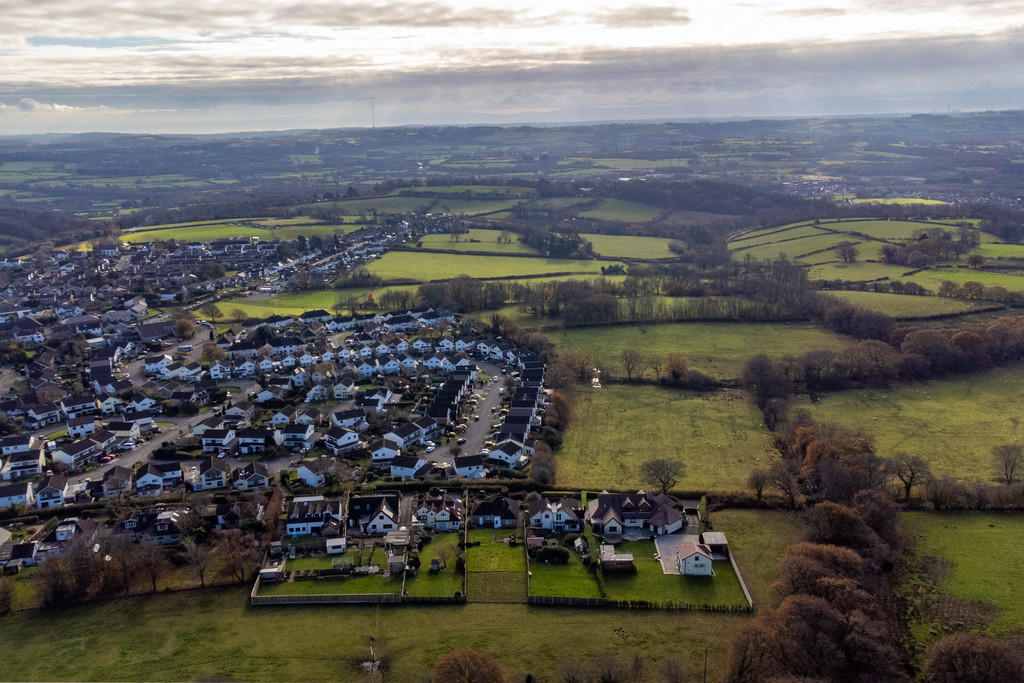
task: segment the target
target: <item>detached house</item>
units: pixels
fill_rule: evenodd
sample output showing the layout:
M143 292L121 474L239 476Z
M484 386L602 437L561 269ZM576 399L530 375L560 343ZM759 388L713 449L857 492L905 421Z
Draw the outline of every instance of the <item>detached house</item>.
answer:
M321 496L294 498L286 520L286 533L292 536L316 535L337 535L342 531L341 503L340 499L325 499Z
M370 535L383 534L398 529L399 495L370 495L352 496L349 500L348 526L350 530L357 531Z
M67 492L67 479L64 475L54 474L43 480L37 487L35 494L36 507L40 509L63 506Z
M578 501L570 498L561 498L553 500L541 498L530 503L529 522L531 527L542 528L553 533L574 532L582 531L583 526L583 513Z
M458 531L462 525L462 511L461 500L449 494L445 493L439 496L434 496L427 494L421 497L417 506L415 514L418 521L426 528L441 531Z
M482 528L514 528L518 526L520 517L520 507L519 502L511 498L503 496L497 496L480 502L474 508L471 516L475 525Z
M200 465L197 478L193 485L193 490L198 491L222 489L227 487L229 474L229 467L225 462L214 457L210 457L209 460L204 462Z
M603 490L597 497L588 504L586 519L592 526L595 533L620 535L629 529L658 535L675 533L685 526L685 518L681 512L674 507L674 502L665 495L639 491L635 493L611 494Z
M237 468L232 472L231 477L234 488L241 490L255 490L267 488L270 482L269 473L267 467L261 463L256 462L249 463L243 467Z

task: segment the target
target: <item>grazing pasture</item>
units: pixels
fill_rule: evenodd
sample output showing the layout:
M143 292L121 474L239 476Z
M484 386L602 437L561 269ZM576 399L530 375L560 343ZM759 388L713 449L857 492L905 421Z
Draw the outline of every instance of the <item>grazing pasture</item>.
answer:
M367 266L369 271L387 280L402 278L425 282L433 280L447 279L464 275L480 278L508 277L554 273L582 273L599 274L602 266L617 265L614 261L534 258L500 256L484 256L438 253L416 253L404 251L392 251Z
M969 312L981 307L984 303L934 296L917 296L875 292L845 291L827 291L828 295L872 311L876 311L897 318L943 315Z
M995 476L991 453L992 446L1024 441L1024 427L1020 423L1020 397L1024 391L1024 367L998 369L983 373L886 389L854 390L828 394L816 403L807 402L795 406L807 408L816 419L862 428L874 437L877 453L888 458L900 451L920 457L929 463L933 474L968 480L993 481Z
M663 357L669 353L678 353L687 360L691 368L722 379L739 378L744 363L754 354L763 353L773 356L789 354L797 355L805 351L824 348L838 350L848 343L845 338L806 323L722 323L684 322L652 325L629 325L571 329L549 332L548 336L558 349L574 349L593 353L596 361L615 376L627 376L621 364L621 352L625 349L633 349Z
M667 247L673 240L666 238L618 235L580 234L582 238L591 242L595 253L601 256L612 258L645 259L652 259L669 258L675 255Z
M1018 541L1024 534L1024 516L1010 513L988 514L971 512L947 513L906 512L901 515L901 521L908 536L916 542L913 553L917 561L927 563L934 568L932 579L938 579L936 587L938 592L960 600L963 612L982 622L983 629L994 635L1018 633L1024 628L1024 545ZM912 624L912 631L923 640L928 640L928 630L940 621L942 614L934 614L925 604L923 624ZM954 626L947 619L946 628ZM956 619L965 619L962 613Z
M580 217L598 220L637 223L643 223L656 219L664 210L651 205L611 198L601 198L596 208L587 210L579 213Z
M468 234L460 234L457 242L450 234L432 234L423 236L420 240L423 249L439 249L461 251L488 252L499 254L517 253L536 254L536 250L518 240L518 234L508 233L512 238L511 242L499 242L497 238L503 234L501 230L473 229L469 230ZM411 243L407 246L415 246L417 243Z
M707 394L677 391L650 386L606 385L600 389L581 391L575 406L575 418L565 435L562 448L556 456L558 487L600 490L613 481L616 488L647 488L651 484L640 479L639 466L645 460L655 457L678 457L687 464L687 475L676 487L685 490L743 490L750 470L766 465L773 451L770 433L763 427L760 415L740 390L725 390Z

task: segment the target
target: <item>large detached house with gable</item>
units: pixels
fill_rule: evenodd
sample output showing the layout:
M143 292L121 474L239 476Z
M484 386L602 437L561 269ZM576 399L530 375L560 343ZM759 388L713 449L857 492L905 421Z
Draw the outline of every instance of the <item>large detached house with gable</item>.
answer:
M321 496L294 498L286 520L286 533L292 536L315 535L338 535L342 531L341 503L340 499L325 499Z
M621 535L630 530L646 534L669 534L679 532L685 525L685 516L674 506L674 502L667 495L640 491L633 493L618 493L614 494L603 491L587 505L586 521L591 524L595 533L600 534Z

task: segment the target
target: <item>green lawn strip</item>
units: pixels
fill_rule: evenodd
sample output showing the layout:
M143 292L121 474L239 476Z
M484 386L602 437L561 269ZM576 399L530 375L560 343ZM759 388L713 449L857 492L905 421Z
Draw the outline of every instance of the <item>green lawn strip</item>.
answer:
M369 637L373 637L377 657L387 659L393 680L418 680L428 673L440 653L465 647L493 653L501 662L509 680L523 680L528 673L540 680L556 680L563 660L588 661L611 652L642 652L650 658L648 669L655 672L663 659L676 658L684 664L686 680L701 680L707 643L709 680L723 679L732 635L749 620L749 615L700 612L681 614L652 610L619 610L609 614L587 609L540 609L521 604L492 605L472 604L453 606L284 606L248 608L249 586L124 599L55 611L28 611L0 617L0 630L17 636L17 644L0 657L0 677L4 680L206 680L291 681L360 680L366 676L354 664L369 659ZM60 633L60 656L53 656L54 633ZM258 638L253 634L297 634Z
M527 585L525 568L522 572L502 571L468 571L467 576L467 599L473 602L498 603L522 603L527 601Z
M633 573L623 572L604 572L606 598L619 601L644 601L661 605L700 606L743 609L747 605L737 577L728 561L713 561L714 577L683 576L676 574L664 574L661 563L655 557L656 549L653 541L633 541L616 544L616 552L632 553L637 571Z
M306 595L329 594L373 594L398 593L402 585L402 575L397 573L385 578L381 574L338 579L330 578L285 582L273 584L261 584L259 595Z
M594 572L583 565L581 557L575 552L570 552L569 562L564 565L548 565L541 561L534 559L530 560L530 594L534 596L586 598L602 598Z
M564 488L583 488L599 491L611 482L618 488L639 488L645 486L639 475L639 465L653 455L678 456L687 463L687 476L679 485L681 489L744 490L750 470L766 465L772 452L771 435L762 425L762 418L740 390L727 390L710 393L683 392L650 386L606 385L602 388L581 391L575 406L575 418L565 435L562 448L557 455L557 485Z
M420 568L417 576L406 578L406 590L409 595L423 597L452 596L457 592L463 592L463 574L456 569L456 558L460 551L458 544L461 533L444 533L437 536L420 551ZM431 560L437 558L442 549L447 549L450 554L446 567L442 562L442 570L435 572L430 571Z
M936 586L940 592L995 608L995 616L986 629L993 634L1020 632L1024 627L1024 545L1018 541L1024 534L1024 516L1015 513L989 514L968 512L954 513L908 512L900 516L909 537L916 540L915 554L917 558L942 557L952 562L950 573Z
M1019 423L1020 396L1024 393L1024 367L1012 367L945 380L884 389L856 390L826 394L818 403L797 403L792 407L808 409L815 419L863 428L873 437L878 455L889 457L900 451L923 458L936 476L947 476L969 480L992 481L995 475L991 453L992 446L1024 440L1024 428Z
M670 352L682 355L691 368L722 379L740 378L743 365L755 354L764 353L770 356L797 355L809 350L828 349L838 351L850 343L848 339L806 323L723 323L685 322L677 323L581 328L553 331L547 334L558 350L575 349L592 353L601 365L615 376L626 377L621 365L621 352L626 349L634 349L663 357Z
M914 296L877 292L843 291L827 291L828 295L847 301L858 306L894 317L910 317L952 314L972 311L981 306L983 302L978 302L935 296Z

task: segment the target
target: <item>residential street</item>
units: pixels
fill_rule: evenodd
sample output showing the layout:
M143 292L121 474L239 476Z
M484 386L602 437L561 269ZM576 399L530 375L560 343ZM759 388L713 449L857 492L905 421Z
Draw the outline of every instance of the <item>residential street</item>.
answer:
M467 440L462 446L458 446L454 443L439 448L430 454L430 459L438 463L450 463L453 459L451 448L456 447L461 449L460 454L467 455L479 453L485 442L489 440L489 436L492 431L491 424L499 419L497 413L500 408L502 397L499 392L499 388L503 386L506 376L501 374L501 367L489 362L478 362L478 369L498 378L498 382L488 381L472 393L479 393L481 398L476 410L468 414L463 420L467 427L466 431L462 436ZM480 415L480 421L473 421L472 414ZM497 409L492 415L491 408Z

